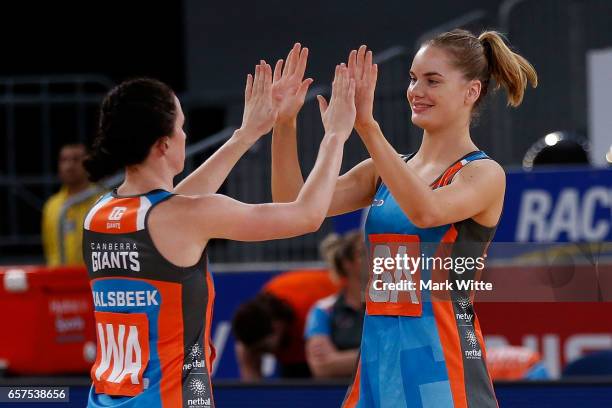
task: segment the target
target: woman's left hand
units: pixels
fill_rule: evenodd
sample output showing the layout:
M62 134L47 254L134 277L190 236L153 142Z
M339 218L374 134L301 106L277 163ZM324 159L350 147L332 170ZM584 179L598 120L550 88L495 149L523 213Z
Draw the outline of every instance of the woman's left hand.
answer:
M356 113L355 128L358 129L374 122L373 111L374 96L376 85L378 70L377 64L373 64L373 58L372 51L367 49L367 45L363 45L357 50L352 50L349 55L348 63L349 77L355 80L355 97Z
M272 96L272 71L270 66L262 60L256 67L254 77L249 74L247 80L245 91L245 104L243 116L243 121L240 129L254 142L262 136L270 132L276 120L278 113L278 108L274 102Z
M308 53L308 48L301 48L300 44L296 43L288 55L286 61L280 60L277 62L274 70L272 88L272 94L274 101L278 106L278 113L277 122L288 122L295 121L300 110L303 105L309 87L313 81L311 78L303 79L306 68Z

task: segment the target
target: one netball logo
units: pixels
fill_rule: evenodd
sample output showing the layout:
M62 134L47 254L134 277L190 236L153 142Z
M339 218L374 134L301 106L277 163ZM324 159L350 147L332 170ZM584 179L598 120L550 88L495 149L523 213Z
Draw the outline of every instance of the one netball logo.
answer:
M190 382L189 387L191 390L196 396L201 397L206 396L207 387L203 380L197 379L192 379Z
M469 298L465 297L461 297L457 299L457 302L462 309L466 310L471 306L471 302Z
M109 221L120 221L127 209L127 207L113 207L113 208L108 218Z
M466 359L472 359L470 360L478 359L482 359L482 349L481 351L478 338L475 332L471 329L467 329L465 332L465 340L467 344L471 349L464 350L464 355Z
M474 331L470 329L467 329L465 333L465 338L467 342L472 348L476 348L478 345L478 340Z
M190 358L194 360L197 359L199 359L202 355L202 349L198 342L191 347L189 354Z

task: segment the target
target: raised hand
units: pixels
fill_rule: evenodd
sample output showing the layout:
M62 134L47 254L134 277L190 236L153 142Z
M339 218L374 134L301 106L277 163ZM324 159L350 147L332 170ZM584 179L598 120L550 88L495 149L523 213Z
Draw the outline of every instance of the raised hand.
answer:
M326 133L335 133L344 140L348 139L355 123L356 110L355 105L355 80L349 77L349 72L344 63L336 66L335 76L332 85L332 92L329 104L321 95L317 95L323 123Z
M355 129L373 122L373 110L374 96L378 71L377 65L372 62L373 58L372 51L367 49L366 45L362 45L358 50L352 50L349 55L348 67L350 78L355 79L355 100L356 110Z
M271 130L276 120L278 113L278 108L274 102L272 96L272 71L270 65L266 63L262 60L256 67L254 77L248 73L245 91L245 105L241 130L257 139Z
M300 44L296 43L289 53L285 63L282 59L277 61L274 71L272 90L273 98L278 107L278 114L277 121L282 123L295 120L301 107L303 106L305 97L309 87L313 80L310 78L303 80L307 62L308 52L308 48L301 48Z

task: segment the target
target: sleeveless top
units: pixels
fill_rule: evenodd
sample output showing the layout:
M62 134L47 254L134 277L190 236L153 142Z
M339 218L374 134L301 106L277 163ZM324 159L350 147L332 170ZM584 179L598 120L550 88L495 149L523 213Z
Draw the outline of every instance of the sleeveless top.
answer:
M491 381L486 368L483 336L472 303L474 292L472 288L459 285L480 278L481 267L475 264L477 259L484 260L486 250L494 235L496 227L485 227L470 219L430 228L419 228L407 217L385 184L381 182L376 192L365 223L365 238L370 258L368 284L365 291L366 311L361 347L361 357L354 383L347 394L344 407L369 407L371 402L386 398L385 395L396 395L397 406L421 406L443 406L466 407L497 407ZM460 158L429 186L434 190L449 185L458 171L471 162L489 158L483 151L474 151ZM436 291L434 283L452 283ZM469 269L461 259L473 258ZM415 154L403 157L406 162ZM387 373L383 380L378 373ZM413 264L405 264L406 258Z
M162 190L155 190L142 195L120 196L114 191L103 196L89 211L84 222L83 253L89 276L93 298L97 337L97 358L91 370L92 385L89 396L88 407L200 407L205 408L214 407L210 375L215 352L211 342L210 330L214 297L213 283L207 268L206 249L197 263L189 267L176 266L161 255L154 244L147 228L148 214L158 204L173 197L172 193Z

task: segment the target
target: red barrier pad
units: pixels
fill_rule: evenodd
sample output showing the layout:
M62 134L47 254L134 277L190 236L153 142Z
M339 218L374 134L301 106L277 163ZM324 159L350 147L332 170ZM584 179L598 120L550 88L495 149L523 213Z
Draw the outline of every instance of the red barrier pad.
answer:
M480 302L474 306L487 342L487 347L508 345L523 346L540 353L543 361L553 377L557 377L566 364L592 351L612 349L612 302L567 302L497 303Z
M93 305L87 273L85 267L67 267L49 268L42 266L15 266L13 267L0 267L0 322L1 326L0 345L0 359L5 361L9 373L34 375L68 373L87 373L95 360L96 348L95 329L93 315Z

